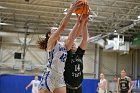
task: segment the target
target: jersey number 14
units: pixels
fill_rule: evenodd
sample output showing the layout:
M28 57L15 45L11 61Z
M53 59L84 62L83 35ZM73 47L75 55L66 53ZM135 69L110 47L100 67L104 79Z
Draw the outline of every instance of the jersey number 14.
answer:
M80 71L80 65L78 64L79 65L75 65L75 71Z

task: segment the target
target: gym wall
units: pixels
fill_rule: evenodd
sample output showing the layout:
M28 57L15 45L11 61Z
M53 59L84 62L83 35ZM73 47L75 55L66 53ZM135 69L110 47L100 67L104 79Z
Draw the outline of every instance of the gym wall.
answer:
M115 74L119 74L122 69L124 69L126 70L128 75L132 75L132 55L131 53L127 55L119 55L118 53L114 52L106 52L101 49L100 53L100 57L99 61L100 61L99 67L99 71L100 73L102 72L106 74L106 78L113 81ZM3 41L0 51L1 49L0 63L5 64L13 68L13 65L16 64L21 64L21 61L17 60L14 59L14 53L17 52L23 52L23 49L21 45L19 44L11 44L9 45L4 42L18 42L16 36L13 41L13 36L12 39L8 39L5 37L3 37L2 39L2 43ZM34 67L45 66L47 58L47 53L42 50L38 49L37 46L28 45L27 48L25 59L26 60L25 63L26 65L30 64L34 66ZM95 75L94 71L95 59L95 49L93 45L89 44L85 54L84 57L84 78L93 79ZM11 70L8 72L8 70L1 71L3 70L1 69L0 73L8 73L12 73ZM37 38L34 38L33 43L34 44L36 44L37 40ZM140 57L138 57L138 66L140 66ZM140 73L138 72L139 77L140 75ZM138 70L139 72L140 68L138 68ZM140 51L139 54L137 55L140 55ZM78 42L77 45L79 45ZM29 74L31 73L30 71ZM36 35L35 37L37 37Z
M108 80L113 80L116 73L116 75L119 75L121 70L124 69L126 70L127 74L131 76L132 74L132 54L124 55L120 55L119 53L113 52L103 52L102 50L101 54L100 67L100 72L102 72L106 74L106 78L110 79Z
M140 49L138 52L138 76L140 80Z
M23 53L23 49L21 45L19 44L14 44L8 45L5 43L3 43L1 48L1 52L0 63L5 64L7 65L3 65L3 68L7 66L13 68L13 65L21 65L22 63L22 61L17 59L14 59L14 53L16 52ZM30 65L31 65L36 68L43 68L40 66L45 66L47 62L47 54L46 52L42 50L37 48L37 46L32 46L31 45L27 46L27 48L25 58L25 66ZM94 47L92 46L88 46L88 47L84 56L84 73L85 73L84 77L89 79L93 78L94 66ZM7 70L1 69L0 73L15 73L15 71L9 70L5 69ZM18 42L15 40L17 40L15 36L15 39L10 41L9 38L7 41L6 37L3 37L3 42L11 42L13 41ZM32 72L30 71L28 71L28 74L32 74ZM36 42L36 40L34 40L34 45ZM42 74L42 73L43 72L39 73Z

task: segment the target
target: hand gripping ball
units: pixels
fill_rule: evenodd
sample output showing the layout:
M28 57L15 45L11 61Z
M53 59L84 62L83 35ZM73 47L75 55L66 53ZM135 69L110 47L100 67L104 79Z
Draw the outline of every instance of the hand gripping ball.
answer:
M89 10L89 8L87 0L81 0L83 3L83 5L74 11L74 13L79 14L88 14Z

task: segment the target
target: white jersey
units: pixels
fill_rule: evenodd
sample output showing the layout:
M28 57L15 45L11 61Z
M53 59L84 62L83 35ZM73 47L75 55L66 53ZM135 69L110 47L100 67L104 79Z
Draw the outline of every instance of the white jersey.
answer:
M103 88L99 88L99 93L107 93L107 85L106 83L105 90L101 89ZM102 86L103 82L107 80L105 79L102 80L101 79L99 84Z
M66 60L67 56L67 52L64 42L57 42L57 43L54 48L50 51L46 51L48 52L48 64L47 68L54 71L59 74L63 74Z
M39 80L32 80L31 82L32 86L32 90L37 89L38 89L40 82Z

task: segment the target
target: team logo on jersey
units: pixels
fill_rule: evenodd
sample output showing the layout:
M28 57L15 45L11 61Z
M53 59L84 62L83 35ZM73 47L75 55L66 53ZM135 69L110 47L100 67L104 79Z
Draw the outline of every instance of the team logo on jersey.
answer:
M66 48L65 47L61 47L59 43L59 51L66 51Z
M67 54L65 53L63 53L60 57L61 62L66 62Z
M60 57L61 62L66 62L67 55L67 51L65 47L62 47L59 43L59 51L63 51L62 55Z

